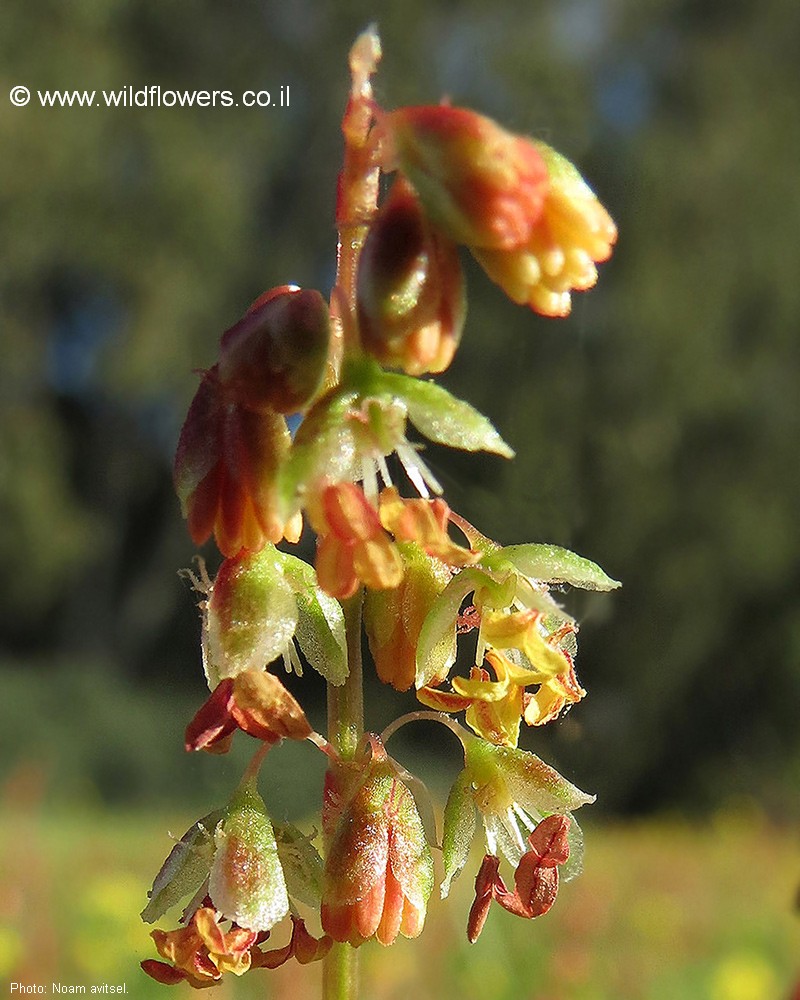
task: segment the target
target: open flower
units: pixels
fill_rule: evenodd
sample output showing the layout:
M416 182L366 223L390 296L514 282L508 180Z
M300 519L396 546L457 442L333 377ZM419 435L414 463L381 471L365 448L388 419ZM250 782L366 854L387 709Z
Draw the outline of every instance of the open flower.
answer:
M475 828L476 814L480 815L484 828L487 853L502 856L516 868L529 848L527 837L542 820L553 814L570 817L569 830L570 858L563 872L567 880L580 873L582 858L582 832L570 814L580 806L594 802L594 797L583 792L532 753L504 746L496 746L457 728L464 750L465 766L453 785L445 808L443 838L443 852L445 875L442 885L442 895L447 896L452 881L466 865Z
M321 912L323 929L336 941L347 941L355 947L374 936L383 945L391 945L399 934L410 938L418 936L423 927L427 902L433 883L433 862L413 796L398 776L396 766L391 762L377 737L367 734L359 760L338 775L329 774L323 821L331 837L325 868L325 878Z
M522 668L495 651L488 650L485 658L493 669L496 679L485 669L474 666L468 679L458 677L452 678L452 692L429 686L418 689L417 696L424 705L446 712L466 711L466 723L478 734L495 745L516 747L519 737L520 721L525 709L524 693L527 685L541 682L542 677L540 673Z
M512 715L516 705L529 725L539 725L584 695L573 673L576 624L552 597L549 588L566 584L588 590L611 590L620 585L594 563L556 545L510 545L503 548L484 537L462 519L451 516L468 537L472 550L479 554L478 562L459 571L434 601L422 627L417 648L417 688L425 703L445 711L460 711L474 704L476 698L490 706L496 718L501 708L503 743L513 739ZM489 659L496 681L479 665L469 680L454 679L451 693L442 689L456 658L458 633L478 628L476 663L481 665L488 650L493 652ZM543 685L534 697L522 690L532 684ZM472 603L465 611L461 608L469 597ZM492 726L483 726L487 739Z
M385 117L384 126L391 155L389 166L397 166L410 179L431 219L453 239L468 246L488 275L516 302L547 316L566 316L571 310L571 290L586 290L597 282L596 263L607 260L618 235L613 221L574 166L545 143L509 133L494 122L467 109L441 106L402 108Z

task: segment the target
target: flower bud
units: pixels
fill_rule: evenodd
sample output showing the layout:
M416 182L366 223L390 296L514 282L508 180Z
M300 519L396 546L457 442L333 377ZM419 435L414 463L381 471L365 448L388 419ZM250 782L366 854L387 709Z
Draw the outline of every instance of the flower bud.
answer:
M422 625L435 599L449 581L451 572L441 561L428 555L414 543L400 543L397 547L404 565L403 580L397 588L379 591L368 590L365 597L364 618L370 648L380 679L401 691L408 690L415 681L417 644Z
M360 257L357 284L357 303L360 334L364 348L385 366L400 368L412 375L444 371L452 359L462 333L466 308L463 277L456 245L429 224L412 189L402 177L396 180L389 195L372 223Z
M225 752L230 746L230 737L237 728L265 742L274 743L284 738L304 740L311 734L312 729L299 703L274 675L261 670L247 670L231 678L224 678L210 697L198 711L187 727L185 739L186 750L208 750L212 752Z
M330 325L328 309L320 293L314 290L302 290L294 286L282 286L267 292L254 302L243 318L222 335L219 368L221 380L233 398L241 405L256 411L267 409L284 414L296 412L309 402L319 388L325 371L330 335Z
M222 555L234 557L241 549L258 550L269 541L278 541L285 536L296 540L296 525L287 522L277 511L276 490L277 472L291 445L285 419L275 412L250 410L230 400L220 380L218 365L204 374L181 431L174 464L174 483L193 542L203 544L213 532Z
M382 945L392 944L399 933L409 938L418 936L423 927L427 902L433 885L433 864L422 824L411 792L399 778L376 736L367 735L367 757L360 774L349 775L356 787L328 789L330 799L343 796L345 800L337 815L326 863L321 915L323 929L335 940L357 946L374 936Z
M411 181L431 219L453 239L468 246L506 251L526 243L539 219L548 185L547 169L537 149L528 140L506 131L492 120L467 109L444 106L404 107L388 115L385 124L389 146L400 169Z
M473 253L490 278L502 287L508 296L519 304L526 304L541 314L554 317L564 317L571 311L571 290L583 291L593 287L598 277L595 264L609 259L617 234L616 225L572 163L544 143L536 142L535 146L547 168L550 182L539 223L524 244L510 250L473 247Z

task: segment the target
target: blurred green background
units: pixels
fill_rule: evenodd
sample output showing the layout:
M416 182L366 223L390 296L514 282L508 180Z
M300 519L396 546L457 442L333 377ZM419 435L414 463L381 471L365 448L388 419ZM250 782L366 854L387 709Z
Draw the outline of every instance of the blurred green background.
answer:
M493 977L496 997L710 997L714 1000L760 1000L787 995L798 926L790 911L800 868L794 833L800 814L800 535L798 531L800 404L797 164L800 160L800 9L790 1L579 0L368 3L88 0L5 1L0 12L0 683L1 881L12 904L0 940L0 979L17 968L35 933L19 929L26 920L56 941L65 898L96 914L73 927L83 961L114 925L80 895L93 880L63 875L64 843L93 844L85 858L107 858L109 912L138 911L140 883L170 846L158 833L169 818L174 832L229 794L238 762L182 754L182 727L203 696L194 595L176 573L194 557L170 484L171 455L197 377L214 360L219 335L265 287L290 282L330 291L334 266L333 212L349 43L366 24L377 18L385 52L375 91L384 107L452 99L548 141L577 162L620 225L620 244L594 292L577 296L568 321L547 320L514 306L475 268L469 268L469 316L464 342L443 382L491 416L518 454L515 462L426 451L452 506L497 541L555 541L591 557L625 585L613 596L564 595L582 623L578 673L590 696L562 721L524 741L599 799L592 813L604 868L583 891L615 934L603 946L630 957L642 952L641 933L668 947L705 891L731 919L698 958L684 948L671 969L703 969L686 981L638 971L614 981L583 960L583 980L556 972L526 985ZM35 92L153 86L178 90L291 90L289 108L42 108ZM272 767L266 797L277 815L309 814L320 783L297 781L310 756L282 750ZM776 889L757 905L759 931L733 920L736 871L756 854ZM536 931L537 948L579 947L595 917L579 908L559 931L512 925L521 942ZM442 788L458 766L454 750L422 729L423 772ZM690 880L643 892L653 866L678 873L681 836L688 856L710 859ZM372 687L370 722L377 729L414 702ZM410 949L386 997L422 983ZM114 970L148 996L115 932ZM314 724L323 726L323 694L311 679L301 689ZM89 973L53 943L42 968ZM35 94L27 108L13 107L8 92L21 83ZM404 733L397 755L419 760L421 745ZM611 884L631 906L600 905Z

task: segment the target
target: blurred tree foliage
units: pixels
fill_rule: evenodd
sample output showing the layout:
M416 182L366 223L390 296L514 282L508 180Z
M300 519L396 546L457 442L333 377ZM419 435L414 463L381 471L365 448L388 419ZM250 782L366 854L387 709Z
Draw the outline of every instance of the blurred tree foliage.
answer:
M797 169L800 11L788 0L742 3L612 0L477 3L399 4L379 16L385 54L377 92L386 105L432 102L444 94L549 140L579 163L620 223L621 243L596 292L579 299L569 322L546 321L511 306L478 272L470 272L470 313L464 345L445 381L494 418L520 455L514 463L430 454L454 507L500 541L550 540L575 547L625 582L623 592L575 608L585 624L579 671L592 696L551 733L532 734L528 743L553 757L612 808L645 809L672 803L714 803L727 794L758 794L776 808L790 810L785 791L800 773L800 681L798 399ZM11 0L0 9L2 88L114 90L158 84L164 89L291 89L290 109L86 108L15 108L0 94L0 337L0 633L7 672L34 667L47 685L69 685L68 663L91 659L135 682L172 688L187 676L200 696L195 612L174 571L192 558L169 483L170 453L196 380L189 372L212 362L218 336L266 286L292 281L328 290L333 277L333 205L347 48L375 11L364 2L323 3L95 0L30 5Z

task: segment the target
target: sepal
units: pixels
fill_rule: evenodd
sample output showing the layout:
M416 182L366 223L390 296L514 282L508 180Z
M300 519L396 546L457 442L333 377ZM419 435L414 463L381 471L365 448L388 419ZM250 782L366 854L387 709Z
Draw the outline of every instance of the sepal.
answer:
M573 552L555 545L530 543L506 546L486 558L484 564L487 568L501 570L508 564L518 573L527 578L548 586L567 585L591 591L609 591L621 586L620 582L611 578L595 563Z
M209 875L214 856L214 831L223 814L221 810L217 810L196 821L174 846L155 878L148 893L149 901L140 916L145 923L153 923L161 918L167 911L198 891Z
M452 881L459 875L467 863L476 825L476 808L472 793L470 776L468 770L463 770L458 776L449 793L444 812L442 842L442 854L444 865L444 875L441 886L441 897L446 898L449 893Z
M240 927L254 931L268 931L289 912L289 903L285 879L280 862L275 836L262 799L255 788L255 782L247 780L240 786L215 831L215 855L209 878L209 896L222 916L233 921Z

